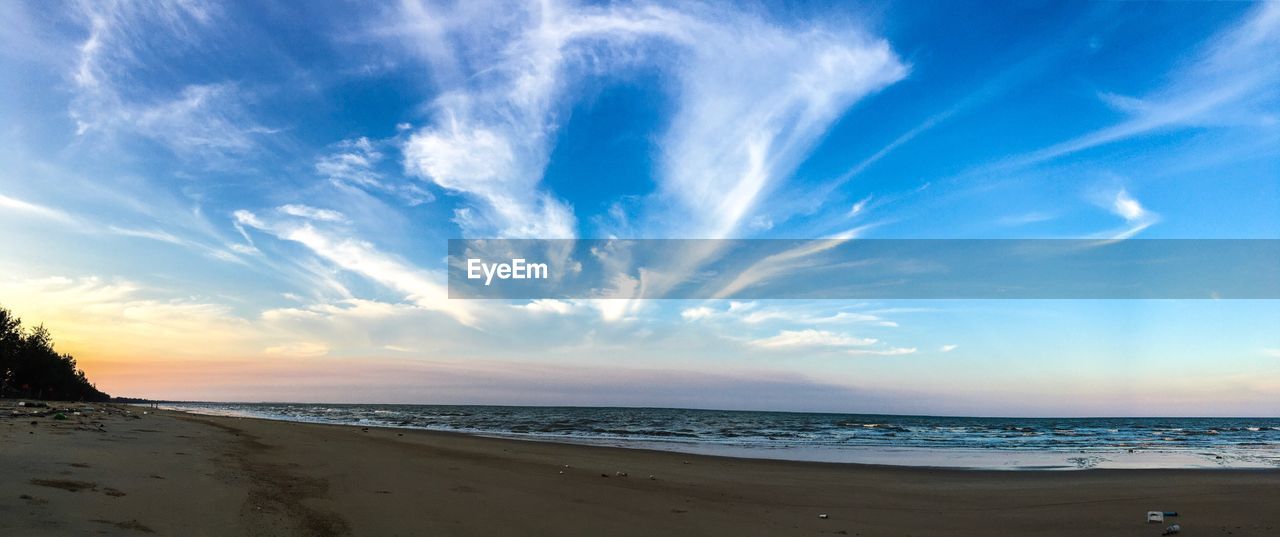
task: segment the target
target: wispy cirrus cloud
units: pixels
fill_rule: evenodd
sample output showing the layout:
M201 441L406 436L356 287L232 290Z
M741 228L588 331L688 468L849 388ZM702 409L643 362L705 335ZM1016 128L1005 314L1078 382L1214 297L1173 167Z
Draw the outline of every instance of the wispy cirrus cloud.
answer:
M7 212L11 211L25 215L65 223L72 223L76 220L72 216L61 210L11 197L0 194L0 208L3 208Z
M219 6L198 0L184 0L176 2L84 2L77 5L79 22L83 25L87 35L77 48L77 58L69 74L76 92L68 110L80 136L100 135L108 140L121 133L142 137L166 147L180 155L219 158L229 154L243 154L256 146L259 136L276 132L257 123L246 110L243 89L234 81L228 80L160 86L144 74L208 44L208 38L216 32L220 11Z
M802 330L783 330L774 336L753 340L749 342L754 346L767 349L784 349L801 348L830 347L842 348L847 347L862 347L876 344L878 340L871 338L860 338L824 330L806 329Z
M911 354L916 352L916 347L900 347L889 344L883 337L860 336L852 333L878 332L899 327L898 323L882 316L868 304L845 305L834 311L827 303L802 304L786 306L758 302L729 301L727 306L718 306L715 302L682 309L680 315L687 325L704 325L708 329L723 333L721 337L743 344L746 351L773 352L797 352L808 351L851 355L888 356ZM753 335L743 338L744 333Z
M1280 85L1280 66L1273 60L1280 47L1280 5L1272 1L1257 4L1245 17L1210 40L1185 67L1172 73L1170 83L1142 97L1129 97L1105 92L1100 95L1101 101L1131 116L1123 121L1009 160L1004 165L1015 166L1032 165L1119 141L1165 130L1197 126L1255 122L1268 116L1259 112L1276 106L1275 86Z
M885 345L875 338L864 338L832 331L812 329L802 329L800 330L783 330L773 336L749 340L749 345L756 348L771 351L782 351L799 352L803 351L824 352L836 352L853 356L898 356L912 354L918 350L914 347L898 347Z
M332 181L361 186L382 187L382 178L375 168L376 164L383 159L383 153L375 149L371 141L366 136L354 139L343 140L335 144L335 151L319 158L315 164L316 172Z
M1122 240L1130 238L1145 230L1159 221L1159 215L1145 207L1124 188L1120 188L1112 193L1099 195L1098 203L1108 210L1125 221L1125 225L1118 229L1102 233L1098 237L1111 240Z
M236 253L245 253L218 244L217 234L208 234L198 237L189 237L181 236L160 227L148 228L102 222L94 219L90 216L80 216L61 209L0 194L0 208L5 209L7 213L51 222L74 232L89 235L102 235L132 238L162 242L186 248L211 258L234 263L243 263Z
M445 313L464 325L475 323L474 309L467 301L450 301L441 271L424 270L380 250L371 243L342 231L320 227L324 223L306 218L302 220L267 218L247 210L239 210L232 214L237 224L268 233L281 240L299 243L320 258L342 269L359 275L402 294L405 299L424 309Z
M329 222L345 222L348 220L346 216L340 212L330 209L323 209L300 204L285 204L276 209L285 214L318 221Z
M561 315L567 315L573 312L577 309L577 305L573 302L553 299L538 299L525 304L512 306L525 311L537 313L549 313Z
M637 2L610 6L583 6L546 3L512 3L497 28L499 37L475 35L475 21L492 17L466 5L447 7L410 2L399 12L391 31L414 42L447 89L432 104L434 122L414 133L403 146L407 170L476 202L459 210L456 220L468 234L497 234L510 237L563 237L576 235L573 209L539 185L555 135L571 97L568 87L577 78L605 75L644 64L662 67L676 96L674 115L658 143L660 151L659 192L646 209L648 226L676 235L717 238L734 234L766 193L789 174L812 149L818 139L853 102L904 77L908 71L886 42L854 27L811 23L794 27L776 24L725 6Z
M1140 220L1149 215L1148 211L1124 189L1120 189L1115 195L1112 205L1113 212L1130 222Z
M416 206L434 201L435 196L412 181L388 177L377 168L385 157L384 152L380 150L366 136L353 139L343 140L333 145L333 151L318 158L315 165L316 172L340 188L357 188L375 192L382 192L394 195L409 206ZM386 145L386 140L377 145Z
M682 310L680 315L685 321L722 320L730 320L747 325L763 325L767 323L784 323L800 325L865 325L889 328L897 327L898 323L885 317L874 311L853 311L849 305L837 306L838 311L832 311L830 307L763 305L755 301L748 302L730 301L727 308L720 309L704 305Z
M918 349L915 347L889 347L878 349L851 349L845 352L850 355L881 356L899 356L908 355L916 353Z
M850 236L824 240L802 242L797 246L781 252L773 254L753 263L742 270L713 296L717 298L728 297L756 285L767 282L790 271L815 265L815 256L837 247L853 238L854 232Z
M681 317L687 321L695 321L711 317L717 314L717 311L705 306L685 309L681 311Z
M109 226L108 229L112 233L124 236L140 238L168 243L178 245L186 245L188 242L164 230L142 229L127 228L116 226Z
M798 28L776 25L748 16L717 13L687 27L694 39L686 43L688 59L678 74L679 106L662 143L662 195L673 201L684 224L668 231L680 236L717 238L736 235L746 218L764 201L761 197L786 180L835 120L857 101L907 76L908 67L896 56L888 42L855 28L809 24Z

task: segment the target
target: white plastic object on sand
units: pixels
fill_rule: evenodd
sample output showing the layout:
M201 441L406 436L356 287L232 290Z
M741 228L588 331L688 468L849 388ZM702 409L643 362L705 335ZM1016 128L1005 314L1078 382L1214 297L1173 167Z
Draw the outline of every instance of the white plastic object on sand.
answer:
M1162 511L1147 511L1147 523L1156 523L1164 521L1164 516Z

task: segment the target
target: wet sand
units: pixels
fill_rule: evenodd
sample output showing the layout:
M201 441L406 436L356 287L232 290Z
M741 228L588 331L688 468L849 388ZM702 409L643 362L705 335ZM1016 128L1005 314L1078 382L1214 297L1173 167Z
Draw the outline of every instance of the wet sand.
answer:
M664 452L499 439L435 432L306 424L149 411L139 407L88 405L100 410L60 421L47 416L11 416L12 402L2 402L0 413L0 535L360 535L859 535L863 536L1096 535L1159 535L1165 526L1143 522L1147 510L1178 511L1183 535L1278 535L1280 526L1280 470L1195 470L973 471L723 458Z

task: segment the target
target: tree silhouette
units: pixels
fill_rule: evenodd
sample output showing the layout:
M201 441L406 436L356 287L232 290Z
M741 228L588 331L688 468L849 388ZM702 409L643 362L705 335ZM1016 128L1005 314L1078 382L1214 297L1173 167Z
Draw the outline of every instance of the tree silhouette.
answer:
M20 319L4 308L0 306L0 397L11 397L73 401L108 401L110 397L97 389L77 367L73 356L56 352L50 332L42 325L27 329L22 328Z

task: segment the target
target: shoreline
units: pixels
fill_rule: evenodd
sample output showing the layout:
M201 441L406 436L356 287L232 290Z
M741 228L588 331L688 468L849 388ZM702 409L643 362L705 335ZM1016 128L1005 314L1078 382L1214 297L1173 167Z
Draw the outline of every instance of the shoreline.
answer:
M1196 447L1143 447L1126 450L1116 446L1079 449L936 447L881 445L755 445L722 441L613 437L560 434L545 434L439 428L292 418L248 411L237 411L162 403L160 409L205 416L227 417L309 424L380 428L398 431L410 430L536 442L643 450L755 460L772 460L881 466L968 470L1029 471L1074 471L1104 469L1280 470L1280 453L1276 449L1246 448L1236 446Z
M1245 472L1280 473L1280 467L1263 466L1129 467L1015 467L937 466L918 464L893 464L751 456L655 448L645 445L645 441L632 442L624 440L618 444L585 442L572 440L558 440L554 437L506 435L466 431L441 430L424 428L299 421L255 416L223 416L168 409L162 411L195 416L239 420L251 420L274 423L284 423L341 429L365 429L396 433L412 432L418 434L509 442L571 446L595 449L630 451L659 455L674 455L730 461L748 461L752 463L774 463L842 467L856 467L894 471L906 471L976 473L989 472L1000 473L1127 472L1157 472L1161 471L1192 472ZM768 448L746 448L743 453L755 453ZM950 451L949 447L937 451ZM1007 453L1002 450L995 455Z
M1078 535L1158 535L1164 526L1144 523L1146 510L1179 511L1184 534L1273 535L1280 524L1280 470L1195 470L1179 469L1060 471L966 470L735 458L485 437L459 433L208 416L113 405L83 405L110 409L61 420L0 418L0 471L11 477L0 482L0 534L215 535L580 535L739 535L982 536L995 534Z

